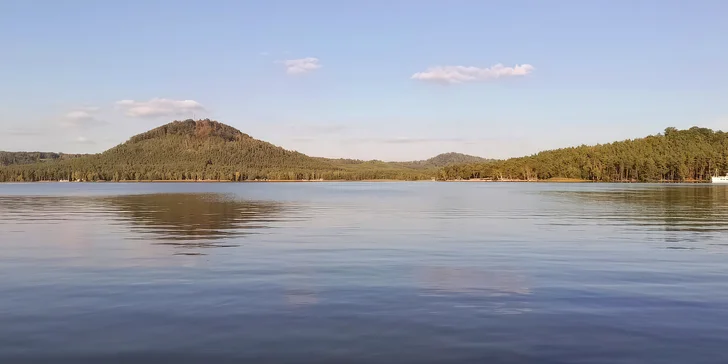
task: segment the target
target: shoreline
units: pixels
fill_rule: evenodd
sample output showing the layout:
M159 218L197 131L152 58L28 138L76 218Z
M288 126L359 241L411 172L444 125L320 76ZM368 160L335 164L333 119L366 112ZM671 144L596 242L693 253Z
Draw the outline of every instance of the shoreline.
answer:
M365 182L369 183L384 182L441 182L443 181L421 180L405 180L383 179L359 180L345 180L340 180L257 180L236 181L226 180L138 180L110 181L98 180L100 181L26 181L0 182L0 185L5 184L48 184L52 183L61 184L75 184L98 183L110 183L114 184L133 183L320 183Z
M588 183L597 184L703 184L714 184L709 181L650 181L646 182L630 181L596 181L573 179L559 179L537 180L495 180L477 179L445 180L407 180L385 179L349 180L342 179L336 180L249 180L241 181L219 180L139 180L111 181L28 181L0 182L0 185L7 184L43 184L56 183L60 184L95 183L116 183L120 184L127 183L354 183L358 182L371 183L422 183L426 182L439 183L443 182L448 183L544 183L563 184L567 183L582 184Z

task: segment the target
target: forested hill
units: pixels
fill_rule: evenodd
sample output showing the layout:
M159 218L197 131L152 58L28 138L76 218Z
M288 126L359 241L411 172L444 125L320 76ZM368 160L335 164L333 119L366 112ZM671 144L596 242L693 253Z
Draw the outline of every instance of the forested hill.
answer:
M374 163L365 163L358 165L348 165L320 158L314 158L255 139L225 124L207 119L175 121L131 138L126 142L99 154L64 160L49 162L0 167L0 181L42 181L65 180L99 181L172 180L226 180L231 181L254 180L369 179L419 179L430 178L436 171L427 173L409 168L384 166Z
M641 138L591 146L583 146L546 151L530 156L488 163L460 164L443 168L440 172L439 179L465 179L480 178L493 179L544 180L554 178L563 178L610 182L621 181L647 182L654 181L708 181L712 175L724 175L728 170L728 133L704 128L695 127L685 130L667 128L664 133Z
M329 163L255 139L231 127L218 122L206 119L196 120L175 121L131 138L126 142L100 154L52 163L41 163L19 166L11 166L0 170L0 180L15 180L30 181L67 179L92 181L99 180L111 181L130 180L221 180L318 178L317 173L324 171L334 172L337 168Z
M65 159L76 158L82 156L81 154L70 154L47 152L12 152L0 151L0 166L6 166L20 164L28 164Z

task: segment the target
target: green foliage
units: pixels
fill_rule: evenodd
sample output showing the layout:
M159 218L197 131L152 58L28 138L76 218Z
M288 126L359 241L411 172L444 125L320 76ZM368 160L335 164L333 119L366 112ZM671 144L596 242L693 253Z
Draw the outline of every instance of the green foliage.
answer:
M174 121L170 123L135 136L130 139L129 143L135 143L150 139L164 138L166 136L176 135L189 136L195 136L199 138L212 137L216 137L228 141L234 141L242 139L250 139L251 137L230 126L214 121L207 119L197 121L189 119L184 121Z
M65 159L76 158L84 155L76 154L69 154L46 152L10 152L0 151L0 166L4 166L22 164L28 164Z
M728 133L696 127L685 130L679 130L675 128L666 128L665 133L634 140L628 140L601 145L583 146L546 151L530 156L488 163L463 164L445 167L440 172L439 179L470 179L474 178L527 180L536 179L564 178L610 182L632 181L637 182L664 181L674 182L683 181L708 181L712 175L721 175L728 172Z

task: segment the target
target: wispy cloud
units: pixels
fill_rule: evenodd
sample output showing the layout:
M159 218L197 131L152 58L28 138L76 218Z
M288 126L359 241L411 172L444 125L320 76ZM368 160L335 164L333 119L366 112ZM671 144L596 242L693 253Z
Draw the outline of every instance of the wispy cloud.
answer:
M284 64L287 73L292 75L308 73L316 70L322 68L322 66L318 58L309 57L305 58L288 60L278 62Z
M361 138L351 140L354 142L368 143L389 144L426 144L449 143L466 143L470 141L476 141L471 139L459 138L430 138L414 137L410 137L402 136L404 137L384 138Z
M105 124L105 122L98 119L96 115L100 111L100 107L81 107L68 112L64 115L61 124L66 127L89 127L98 125Z
M262 56L269 56L270 54L270 52L266 51L263 51L259 52L259 55Z
M343 132L349 130L350 128L349 126L340 124L290 124L290 129L294 130L297 134L314 134L318 135L327 134L335 134Z
M294 142L308 143L313 142L320 142L320 140L319 138L311 137L294 137L290 139L290 140Z
M155 98L147 101L123 100L116 102L116 106L124 111L125 115L132 117L137 117L150 118L164 116L187 116L191 117L193 113L198 112L205 111L204 106L195 100L177 100L161 98Z
M356 138L346 138L338 139L338 142L345 144L413 144L440 144L449 143L472 144L482 143L491 139L478 139L456 138L434 138L412 137L379 138L377 137L358 137ZM300 136L290 139L299 142L321 142L320 138L305 136Z
M35 128L12 128L8 130L7 129L4 133L8 135L17 136L39 136L44 135L48 132L46 130Z
M92 116L90 112L83 110L77 110L69 112L65 115L66 119L74 121L81 121L93 119L93 114Z
M74 143L79 144L87 144L85 145L95 144L95 142L85 137L81 136L78 136L74 141Z
M485 81L507 77L524 76L530 74L535 69L531 64L516 65L513 67L507 67L501 64L497 64L489 68L485 68L462 66L443 66L429 67L426 71L416 73L411 76L412 79L441 83L452 84L477 81Z
M396 138L381 139L380 142L388 144L414 144L433 143L464 142L468 140L461 138L424 138L402 137L398 137Z

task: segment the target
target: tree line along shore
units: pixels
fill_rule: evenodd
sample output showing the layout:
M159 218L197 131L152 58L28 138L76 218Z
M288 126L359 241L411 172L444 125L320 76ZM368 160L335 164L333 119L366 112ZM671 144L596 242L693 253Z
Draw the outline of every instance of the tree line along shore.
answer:
M455 153L444 153L428 160L407 162L390 162L319 158L288 150L254 138L222 123L206 119L176 121L132 137L126 142L101 153L88 155L32 152L0 152L0 182L84 181L307 181L488 181L613 182L709 182L711 176L728 173L728 133L698 127L682 130L668 128L662 133L642 138L589 146L585 145L545 151L533 155L503 160L495 160Z

